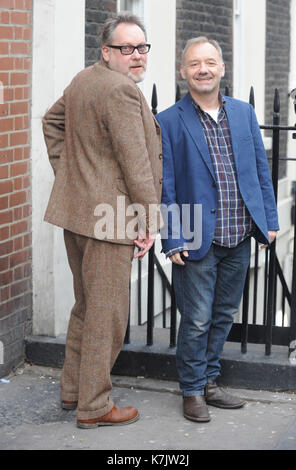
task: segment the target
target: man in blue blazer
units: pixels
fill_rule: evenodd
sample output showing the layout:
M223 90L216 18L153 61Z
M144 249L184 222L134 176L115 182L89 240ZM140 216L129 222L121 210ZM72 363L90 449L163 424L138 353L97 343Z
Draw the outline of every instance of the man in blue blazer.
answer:
M234 315L238 310L241 299L250 256L250 239L252 235L265 247L273 242L279 229L276 204L265 151L260 131L253 107L247 103L224 96L219 91L220 83L225 71L221 49L218 43L205 37L188 40L182 55L181 75L187 82L189 93L175 105L157 115L162 131L163 155L163 182L162 207L165 223L162 233L162 250L173 262L173 280L178 308L181 314L176 356L180 385L183 395L183 412L186 419L205 422L211 420L207 405L233 409L243 407L244 401L227 393L215 384L220 372L220 355L232 325Z

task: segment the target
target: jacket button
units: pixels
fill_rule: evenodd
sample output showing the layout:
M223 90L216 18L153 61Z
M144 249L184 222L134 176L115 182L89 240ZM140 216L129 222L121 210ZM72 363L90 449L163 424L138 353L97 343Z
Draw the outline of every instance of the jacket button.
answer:
M161 160L163 156L163 154L159 154L159 159Z
M213 214L217 211L215 209L211 209L211 213Z
M160 178L159 181L160 184L162 184L163 180L163 178Z

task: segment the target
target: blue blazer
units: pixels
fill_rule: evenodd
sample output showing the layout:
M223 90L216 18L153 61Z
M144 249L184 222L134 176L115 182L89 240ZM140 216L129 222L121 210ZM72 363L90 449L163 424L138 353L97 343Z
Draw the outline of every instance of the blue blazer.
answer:
M163 179L162 206L173 208L168 211L168 217L164 217L166 223L162 233L162 243L163 253L189 244L189 259L202 259L208 251L213 240L216 224L217 200L217 190L214 170L207 143L202 126L193 106L189 92L184 98L171 107L156 116L162 131L163 157ZM259 127L253 107L247 103L225 96L225 108L229 123L239 188L243 199L255 224L256 229L254 236L261 243L268 244L268 230L279 230L277 211L267 158ZM190 218L190 230L186 232L183 228L186 209L183 214L182 207L189 208Z

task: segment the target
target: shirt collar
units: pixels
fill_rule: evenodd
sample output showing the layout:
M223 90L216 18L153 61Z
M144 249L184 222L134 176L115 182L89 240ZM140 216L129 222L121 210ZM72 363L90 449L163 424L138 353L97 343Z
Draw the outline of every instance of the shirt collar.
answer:
M220 92L219 93L219 99L220 103L222 103L219 108L219 112L223 107L224 110L224 107L226 100L224 95ZM192 101L193 105L198 112L202 112L203 113L205 112L194 99L190 94Z

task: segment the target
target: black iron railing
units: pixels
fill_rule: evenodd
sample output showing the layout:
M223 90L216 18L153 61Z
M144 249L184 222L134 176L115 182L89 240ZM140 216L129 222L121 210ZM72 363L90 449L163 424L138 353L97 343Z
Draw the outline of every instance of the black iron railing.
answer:
M241 352L246 354L248 343L259 343L265 345L265 354L270 356L272 345L280 345L287 346L289 357L295 353L296 349L296 219L296 188L293 189L294 200L291 217L294 228L292 282L290 290L287 284L283 271L277 256L276 241L265 251L263 300L261 309L261 315L258 315L259 263L259 244L255 241L254 256L254 267L248 269L242 302L242 314L240 323L235 322L227 340L241 343ZM166 306L166 293L169 293L171 302L170 311L170 340L169 347L176 347L177 321L177 310L173 286L163 269L153 246L148 255L148 285L143 286L142 279L142 269L141 262L138 262L138 324L142 325L142 288L148 289L146 344L150 347L153 343L154 319L154 273L156 269L162 282L162 327L166 328L168 310ZM296 131L296 126L280 126L280 104L279 93L276 88L274 96L273 125L260 125L261 130L270 130L272 134L271 172L276 202L278 198L279 160L296 162L296 158L280 158L280 132ZM282 325L276 326L276 312L278 283L281 287ZM152 113L157 115L157 96L156 87L154 84L152 95ZM288 303L290 314L289 326L284 326L284 319L286 312L286 303ZM249 102L255 107L254 89L251 87ZM125 343L130 343L130 326L128 326ZM176 101L180 100L180 90L177 86ZM224 94L229 95L227 86ZM253 286L251 291L251 270ZM249 304L252 293L252 305ZM296 139L296 132L291 136Z

